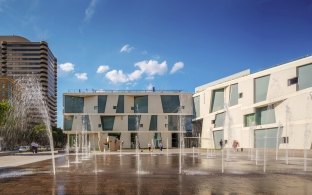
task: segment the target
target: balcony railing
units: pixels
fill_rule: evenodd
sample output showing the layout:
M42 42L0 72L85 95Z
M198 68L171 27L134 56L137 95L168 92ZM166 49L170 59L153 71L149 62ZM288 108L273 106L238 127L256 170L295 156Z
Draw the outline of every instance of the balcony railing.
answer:
M68 90L68 93L180 93L183 91L181 90L115 90L97 89L72 89Z

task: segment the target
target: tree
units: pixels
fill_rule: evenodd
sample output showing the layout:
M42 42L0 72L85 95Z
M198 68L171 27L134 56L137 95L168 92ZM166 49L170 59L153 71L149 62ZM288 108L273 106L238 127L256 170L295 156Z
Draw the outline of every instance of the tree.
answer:
M9 102L5 101L1 101L0 104L0 127L4 125L6 121L8 112L9 112L10 106Z
M64 134L62 129L61 128L53 127L52 128L52 133L53 137L54 147L63 148L65 146L66 142L66 135Z
M32 128L30 133L29 135L30 141L34 141L39 143L41 145L45 145L49 144L48 142L48 138L46 128L47 127L43 124L40 124L36 125Z

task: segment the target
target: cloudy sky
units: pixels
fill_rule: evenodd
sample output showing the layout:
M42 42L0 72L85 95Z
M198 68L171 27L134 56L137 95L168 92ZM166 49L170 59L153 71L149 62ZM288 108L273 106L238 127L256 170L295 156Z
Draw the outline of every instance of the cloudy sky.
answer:
M58 60L58 126L62 126L62 93L74 89L135 89L142 90L154 87L158 90L165 89L178 89L193 92L195 87L249 68L254 72L312 54L312 1L306 0L195 0L57 0L50 1L29 0L0 0L0 35L21 35L32 41L47 41L50 48Z

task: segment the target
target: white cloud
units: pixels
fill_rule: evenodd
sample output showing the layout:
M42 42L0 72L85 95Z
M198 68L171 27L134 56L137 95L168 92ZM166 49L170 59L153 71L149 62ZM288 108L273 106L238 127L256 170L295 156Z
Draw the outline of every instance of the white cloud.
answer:
M140 79L143 73L141 70L135 70L135 71L128 75L128 80L131 81L137 80Z
M122 70L113 70L108 72L107 72L105 76L105 77L113 83L124 83L128 82L128 79L126 74L124 74Z
M148 61L143 61L135 63L135 66L140 68L140 70L141 70L149 76L158 75L162 75L166 73L167 71L168 70L166 61L161 62L163 63L158 63L158 61L154 60L150 60Z
M93 16L95 12L96 5L98 0L91 0L86 10L85 9L85 14L84 21L89 21Z
M75 65L69 62L62 64L59 65L62 71L65 72L70 72L74 71L74 67Z
M178 62L176 63L175 63L170 72L170 74L173 74L177 72L178 70L183 69L184 65L184 63L182 62Z
M148 60L150 61L146 61L136 62L134 66L140 68L136 70L129 74L125 73L121 70L112 70L106 73L105 77L110 81L115 84L122 83L133 84L135 80L139 80L143 75L145 75L147 80L153 80L155 75L162 75L166 73L168 69L166 61L159 63L158 61L152 60Z
M75 75L78 80L82 80L83 81L88 79L87 73L76 73Z
M109 66L105 65L100 65L97 70L97 73L104 73L108 71L109 70Z
M113 83L117 84L118 83L124 83L131 84L131 82L136 80L140 79L143 73L141 70L136 70L129 74L124 74L122 70L113 70L106 73L105 77Z
M127 44L125 45L121 48L120 53L130 53L134 48L135 47L131 47L129 46L131 45Z

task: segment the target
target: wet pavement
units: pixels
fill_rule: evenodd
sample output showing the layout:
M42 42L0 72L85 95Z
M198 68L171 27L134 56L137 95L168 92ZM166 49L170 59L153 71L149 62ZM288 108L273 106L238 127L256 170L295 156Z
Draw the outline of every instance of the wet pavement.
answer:
M119 153L99 153L95 155L63 156L56 158L56 175L52 175L51 160L47 160L15 167L0 168L0 194L122 194L200 194L312 194L312 173L311 150L308 154L309 159L306 159L306 171L304 171L304 160L300 157L302 152L290 153L288 164L282 151L277 161L274 153L269 153L265 156L259 151L243 152L231 152L227 159L225 151L223 162L221 151L210 153L190 153L182 155L182 174L179 174L179 154L154 153L142 152L139 157L134 153L124 153L120 157ZM138 161L141 166L138 169ZM222 171L222 161L224 166Z

